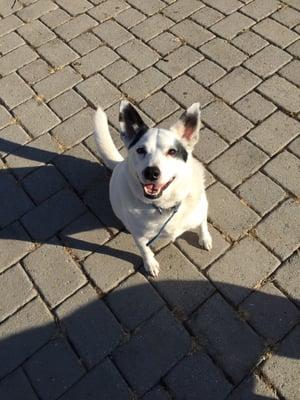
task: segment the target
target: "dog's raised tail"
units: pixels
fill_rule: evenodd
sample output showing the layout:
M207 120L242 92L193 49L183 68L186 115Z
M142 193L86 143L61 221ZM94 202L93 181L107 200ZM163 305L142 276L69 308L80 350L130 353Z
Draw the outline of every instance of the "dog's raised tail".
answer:
M116 165L123 161L123 158L116 147L111 137L109 130L108 124L107 117L105 113L99 106L95 115L95 130L94 134L95 140L98 150L101 159L108 168L112 170L114 169Z

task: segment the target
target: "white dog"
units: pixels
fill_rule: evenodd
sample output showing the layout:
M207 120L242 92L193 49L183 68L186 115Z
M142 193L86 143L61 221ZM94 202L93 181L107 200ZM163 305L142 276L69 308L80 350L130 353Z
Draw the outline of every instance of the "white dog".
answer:
M159 266L149 245L157 238L164 238L173 241L184 232L200 226L201 239L200 244L207 250L212 249L212 240L207 227L207 215L208 205L204 185L204 171L201 163L192 156L192 150L198 139L201 124L199 103L194 104L184 112L176 124L168 130L157 128L148 128L136 110L131 104L124 100L120 106L120 117L121 137L128 150L128 157L124 160L114 144L110 135L106 115L102 109L98 108L95 118L95 138L100 155L106 166L113 170L110 186L110 199L114 212L133 236L142 256L145 268L152 276L157 276L159 272Z

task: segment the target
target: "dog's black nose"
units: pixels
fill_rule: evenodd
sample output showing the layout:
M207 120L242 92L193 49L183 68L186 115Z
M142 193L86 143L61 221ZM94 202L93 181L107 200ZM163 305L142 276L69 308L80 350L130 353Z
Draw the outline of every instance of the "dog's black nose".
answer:
M152 181L156 181L160 176L160 171L158 167L154 166L152 167L146 167L144 171L143 170L143 174L145 178L146 179Z

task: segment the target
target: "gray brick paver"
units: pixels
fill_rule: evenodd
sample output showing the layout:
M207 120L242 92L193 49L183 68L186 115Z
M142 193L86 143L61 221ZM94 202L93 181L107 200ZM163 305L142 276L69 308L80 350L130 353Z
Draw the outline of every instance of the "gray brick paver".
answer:
M299 221L300 99L299 95L300 9L298 0L6 0L0 1L0 293L0 398L4 400L67 400L124 399L162 400L179 399L234 400L259 398L295 400L299 397L298 339L299 303ZM213 239L213 249L209 252L199 247L199 228L185 233L173 244L155 249L161 268L160 276L154 279L146 275L134 241L114 215L109 200L109 173L101 163L92 134L94 109L99 105L107 111L112 137L123 156L126 152L119 131L119 102L124 96L133 102L148 126L156 125L169 129L191 103L200 101L203 124L193 155L204 163L209 204L209 230ZM253 370L261 359L267 359Z

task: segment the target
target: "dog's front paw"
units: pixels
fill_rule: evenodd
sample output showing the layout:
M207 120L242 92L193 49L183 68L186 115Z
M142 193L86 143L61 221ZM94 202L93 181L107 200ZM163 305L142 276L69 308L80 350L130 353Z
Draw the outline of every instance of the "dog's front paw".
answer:
M149 260L144 262L144 267L147 272L154 277L157 277L159 273L159 264L153 256L153 259Z
M201 247L209 251L212 249L212 238L209 233L209 235L208 235L203 238L199 239L199 243Z

